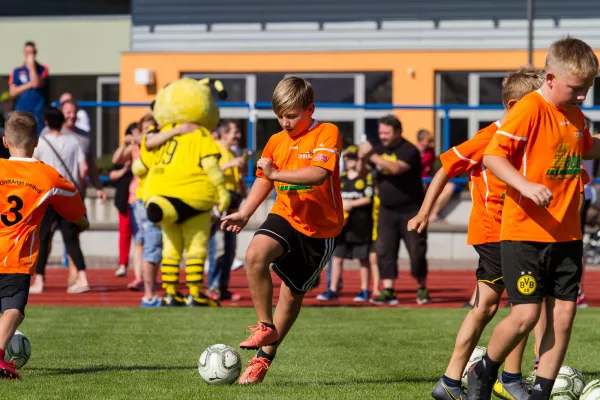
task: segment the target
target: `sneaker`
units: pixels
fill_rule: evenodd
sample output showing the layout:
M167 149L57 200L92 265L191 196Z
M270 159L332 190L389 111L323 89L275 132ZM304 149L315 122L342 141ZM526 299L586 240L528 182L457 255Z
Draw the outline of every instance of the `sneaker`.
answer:
M234 259L234 260L231 267L231 271L235 271L244 267L244 263L243 261L238 259Z
M577 298L576 305L577 308L588 308L589 305L588 304L583 293L584 292L580 292Z
M245 349L258 349L263 346L274 345L278 343L279 335L276 329L267 326L259 322L258 325L248 327L245 331L253 332L248 339L240 343L240 348Z
M16 368L16 364L15 362L7 361L0 360L0 379L6 379L10 380L15 379L21 379L21 377L17 371Z
M395 291L392 289L384 289L379 296L370 299L371 304L382 305L396 305L398 304L398 300L396 296Z
M327 291L316 296L316 299L320 301L330 301L339 300L339 294L336 292L332 291L328 289Z
M444 382L442 377L436 384L432 392L432 397L437 400L466 400L467 398L465 391L460 387L453 387L447 386Z
M369 300L370 292L367 290L362 290L354 297L353 301L356 302L366 302Z
M115 275L117 277L125 277L127 274L127 269L125 266L121 266L116 270Z
M416 303L420 305L427 304L431 302L431 299L429 295L429 291L428 290L423 288L424 289L418 289L417 292Z
M161 306L176 307L181 306L185 306L186 304L186 298L179 292L178 291L176 295L166 294L161 300Z
M127 287L129 290L138 291L143 291L144 289L143 281L138 279L135 279L127 285Z
M213 300L217 301L220 299L221 293L220 295L220 290L217 288L208 288L206 292L208 297Z
M239 380L239 385L244 385L260 383L263 381L266 374L270 366L271 362L266 359L261 357L256 356L250 360L249 359L248 365L249 365L241 376Z
M242 298L240 294L239 293L235 293L228 290L224 290L220 292L219 300L226 300L234 302L240 301Z
M502 382L502 375L500 375L493 387L493 393L499 398L505 400L527 400L530 394L527 388L525 381L521 380L515 382L507 383Z
M468 382L467 391L467 400L490 400L494 382L495 382L495 377L491 378L485 375L485 371L480 375L478 375L475 368L479 363L483 363L483 359L470 368L467 377Z
M199 297L195 297L191 295L188 295L186 299L186 304L191 307L219 307L221 306L219 302L210 298L204 294L200 294L200 296Z
M161 306L161 298L157 295L156 294L149 300L144 297L142 298L141 303L141 307L144 308L156 308Z

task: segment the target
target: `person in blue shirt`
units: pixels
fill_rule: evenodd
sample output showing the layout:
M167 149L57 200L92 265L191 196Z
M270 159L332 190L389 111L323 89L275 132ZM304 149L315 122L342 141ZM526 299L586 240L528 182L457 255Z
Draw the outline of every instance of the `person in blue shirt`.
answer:
M24 111L33 113L38 120L39 132L44 128L43 110L47 102L47 91L48 67L36 61L37 50L34 42L29 41L24 44L24 53L25 61L23 65L18 67L13 70L9 78L9 91L10 95L15 101L14 111Z

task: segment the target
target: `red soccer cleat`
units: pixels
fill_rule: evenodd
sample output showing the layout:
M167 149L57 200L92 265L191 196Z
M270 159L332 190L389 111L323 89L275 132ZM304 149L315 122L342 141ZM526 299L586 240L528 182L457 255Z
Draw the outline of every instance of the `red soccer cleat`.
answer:
M253 332L251 336L247 339L240 343L240 348L245 349L258 349L264 346L274 345L277 344L279 337L277 330L267 326L260 322L259 321L258 325L248 327L246 330L249 332Z
M21 379L21 377L17 371L16 368L16 363L8 361L1 361L0 359L0 379L6 379L10 380L15 379Z
M248 362L248 367L241 376L239 380L239 385L244 385L260 383L263 381L266 374L270 366L271 362L266 359L261 357L256 356Z

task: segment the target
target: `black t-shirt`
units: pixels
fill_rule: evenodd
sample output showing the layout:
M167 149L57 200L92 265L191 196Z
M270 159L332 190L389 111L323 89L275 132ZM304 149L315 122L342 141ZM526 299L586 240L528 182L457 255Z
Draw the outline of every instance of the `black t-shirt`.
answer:
M114 203L116 207L121 214L126 215L128 211L129 187L134 175L132 173L130 170L122 177L114 182L116 189L115 194ZM117 170L123 168L123 165L117 165L113 164L111 170Z
M372 203L370 204L352 209L340 236L341 240L348 243L367 243L371 241L373 225L372 210ZM373 179L371 173L364 177L358 177L351 179L348 177L346 171L340 175L341 193L342 199L347 200L354 200L367 197L372 199L374 194L373 183Z
M374 146L374 152L389 161L395 161L400 160L410 165L410 169L403 173L398 175L391 175L375 165L376 171L376 181L378 186L380 202L381 206L388 208L401 208L407 211L414 211L419 209L424 198L424 191L421 176L421 159L419 150L410 142L402 138L399 142L388 148L381 144Z

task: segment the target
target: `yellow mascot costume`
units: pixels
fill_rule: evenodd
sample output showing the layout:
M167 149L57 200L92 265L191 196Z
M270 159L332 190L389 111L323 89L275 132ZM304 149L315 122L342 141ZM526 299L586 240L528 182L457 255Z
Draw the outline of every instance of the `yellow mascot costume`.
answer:
M210 84L213 84L221 96L225 91L219 81L212 82L207 79L199 81L184 77L168 85L159 92L152 106L155 118L163 133L180 123L195 123L201 126L199 130L172 138L156 149L149 150L145 147L146 137L142 141L139 158L132 167L134 174L141 176L147 174L143 198L149 220L161 226L163 234L162 263L161 267L163 287L166 293L162 300L162 306L219 306L218 302L210 299L202 293L204 266L214 207L216 203L220 214L226 211L230 203L230 196L224 184L224 178L218 163L220 152L209 131L219 122L219 112L212 95ZM189 294L186 298L178 291L179 267L185 249L186 253L186 283L189 289Z

